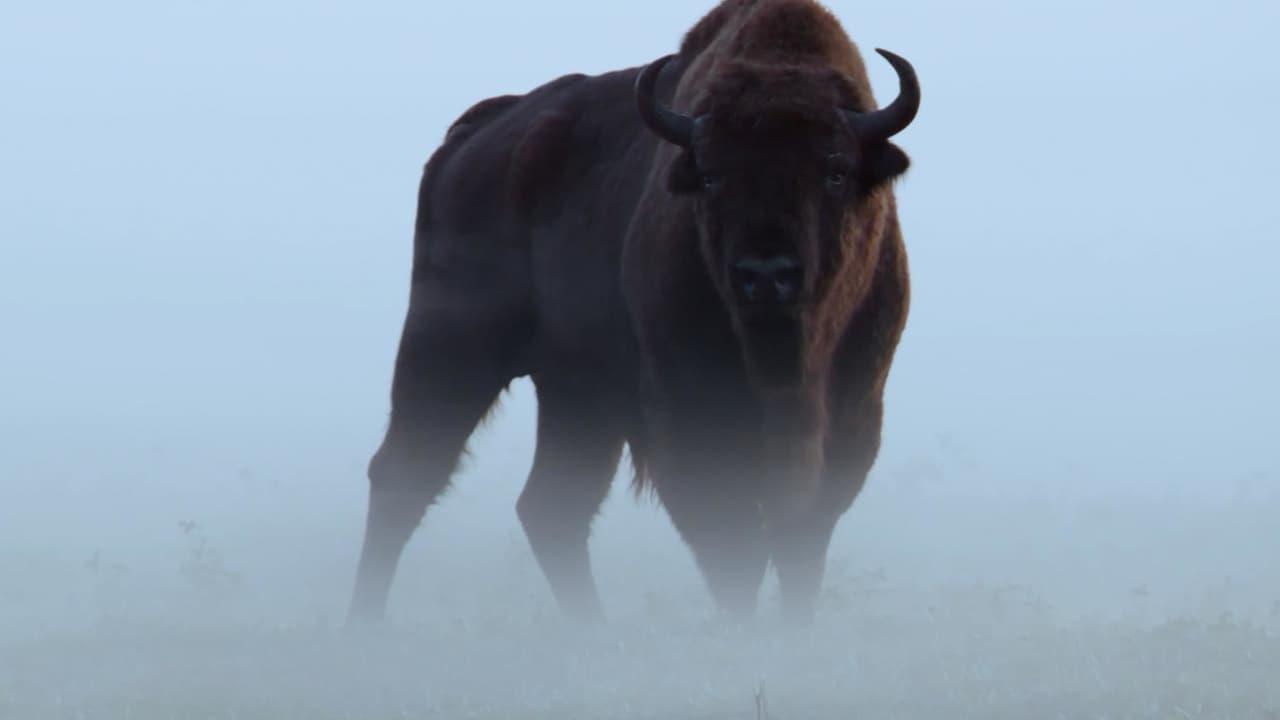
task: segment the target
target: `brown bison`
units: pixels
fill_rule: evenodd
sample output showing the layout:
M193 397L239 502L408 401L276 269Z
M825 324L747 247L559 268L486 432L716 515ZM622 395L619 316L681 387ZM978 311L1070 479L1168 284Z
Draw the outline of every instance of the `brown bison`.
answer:
M678 53L646 66L594 76L568 75L523 95L486 99L461 116L427 165L420 185L409 305L395 365L389 428L368 469L371 486L367 526L351 610L353 620L381 618L400 553L427 509L445 489L473 429L513 378L531 376L538 398L537 453L516 510L561 609L574 618L596 618L602 613L587 554L591 523L609 487L625 443L631 448L638 486L653 489L691 550L719 608L734 615L751 615L768 563L778 570L785 614L802 622L812 617L833 529L858 494L879 449L885 382L908 312L907 262L891 185L908 168L908 157L888 140L914 120L921 96L911 64L882 50L900 78L899 96L878 110L860 54L834 17L812 0L724 0L687 34Z

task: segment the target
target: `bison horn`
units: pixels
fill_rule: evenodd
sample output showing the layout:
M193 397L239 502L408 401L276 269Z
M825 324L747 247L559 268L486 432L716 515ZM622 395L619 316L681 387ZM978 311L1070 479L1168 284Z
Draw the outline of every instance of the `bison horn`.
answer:
M887 107L876 111L861 113L849 110L843 111L847 123L856 134L863 138L874 141L884 141L905 129L914 119L918 111L921 99L920 87L914 68L907 60L891 52L878 48L876 52L883 56L894 68L899 78L900 88L898 97Z
M658 136L676 145L687 148L692 145L695 122L693 118L675 112L662 105L654 95L658 78L662 69L674 56L668 55L653 62L643 69L637 78L635 85L635 94L637 105L641 118L647 127Z

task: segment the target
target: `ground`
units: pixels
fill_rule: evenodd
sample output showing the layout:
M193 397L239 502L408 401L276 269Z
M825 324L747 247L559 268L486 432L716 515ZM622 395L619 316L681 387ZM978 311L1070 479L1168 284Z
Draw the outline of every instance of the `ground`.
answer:
M487 429L460 481L412 542L393 594L390 623L376 632L351 635L341 627L364 511L363 448L320 437L304 462L301 439L222 444L202 438L145 449L114 442L96 454L61 454L11 469L29 491L6 499L0 567L0 718L372 719L377 718L849 718L1278 718L1280 705L1280 574L1269 557L1280 496L1267 478L1237 482L1221 492L1087 489L981 480L996 470L943 441L918 452L891 452L838 532L818 625L802 633L777 626L776 582L765 587L759 621L735 628L717 622L689 556L660 510L617 486L597 524L593 552L609 622L599 629L574 629L561 623L517 525L513 507L533 436L520 421Z

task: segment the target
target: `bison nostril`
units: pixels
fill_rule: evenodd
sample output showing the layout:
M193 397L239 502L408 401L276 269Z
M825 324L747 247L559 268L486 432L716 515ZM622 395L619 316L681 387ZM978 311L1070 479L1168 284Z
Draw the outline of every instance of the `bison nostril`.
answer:
M798 294L803 281L803 273L798 262L792 258L785 256L775 256L764 258L756 256L747 256L732 264L731 275L732 284L741 299L751 303L762 302L787 303L793 302Z
M775 290L780 300L787 302L793 301L801 286L803 279L800 269L797 267L781 271L772 277Z
M790 281L782 279L774 279L774 285L775 291L779 299L783 301L789 301L794 297L795 291L794 285L791 284Z

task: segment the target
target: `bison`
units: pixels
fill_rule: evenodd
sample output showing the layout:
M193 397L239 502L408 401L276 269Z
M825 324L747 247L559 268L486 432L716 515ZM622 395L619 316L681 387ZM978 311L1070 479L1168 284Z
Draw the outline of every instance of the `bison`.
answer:
M351 607L352 621L382 618L398 558L426 510L446 488L470 434L511 381L527 375L536 387L538 407L536 455L516 511L562 613L582 620L603 616L588 557L589 531L627 445L634 461L637 490L654 492L693 554L718 609L738 618L755 613L759 587L770 562L778 573L785 616L804 623L813 617L833 528L858 495L880 448L884 385L908 314L908 268L892 185L908 168L908 156L889 139L912 123L921 101L917 76L908 61L881 49L899 77L898 97L878 110L859 51L834 16L813 0L724 0L685 35L679 51L638 69L562 77L523 95L485 99L460 116L426 166L419 189L409 303L394 368L389 426L370 463L367 525Z

